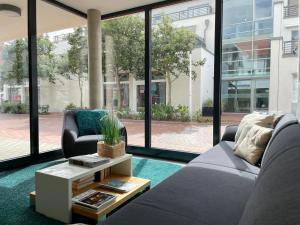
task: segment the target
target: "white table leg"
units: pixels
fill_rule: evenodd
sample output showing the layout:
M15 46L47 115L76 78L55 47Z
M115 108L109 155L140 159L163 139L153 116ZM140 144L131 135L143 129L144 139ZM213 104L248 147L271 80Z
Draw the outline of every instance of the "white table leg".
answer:
M36 211L48 217L61 221L65 223L71 223L72 217L72 201L71 203L72 195L72 185L70 180L65 179L45 174L41 174L37 172L36 175Z

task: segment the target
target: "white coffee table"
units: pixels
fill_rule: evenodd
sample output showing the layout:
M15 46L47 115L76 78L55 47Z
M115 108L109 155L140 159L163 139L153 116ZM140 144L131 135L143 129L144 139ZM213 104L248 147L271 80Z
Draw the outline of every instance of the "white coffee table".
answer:
M73 195L72 190L72 182L110 167L112 177L116 177L127 180L134 180L139 183L138 187L125 195L117 194L119 201L116 202L108 207L103 209L103 211L94 213L88 212L83 212L83 215L86 215L95 219L113 210L121 204L145 189L149 189L150 185L150 180L132 177L132 171L131 167L132 155L126 153L125 155L117 158L111 159L109 163L92 168L88 168L79 166L72 165L67 162L37 171L35 176L36 190L35 192L31 193L31 199L34 199L36 211L48 217L67 223L72 223L72 199ZM97 184L96 182L89 187L97 189ZM85 191L89 188L86 188L81 191ZM82 212L77 210L79 215ZM73 210L77 211L74 207Z

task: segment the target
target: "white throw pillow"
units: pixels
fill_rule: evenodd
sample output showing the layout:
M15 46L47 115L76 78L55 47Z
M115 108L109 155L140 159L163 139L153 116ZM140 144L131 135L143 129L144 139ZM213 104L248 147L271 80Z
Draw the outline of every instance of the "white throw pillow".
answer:
M235 140L236 144L238 144L244 139L246 135L253 125L258 125L263 127L272 128L273 126L274 115L270 115L258 113L259 112L255 112L244 116L244 117L241 121L238 128L237 132L235 136Z
M234 150L234 154L235 154L244 159L250 163L254 165L257 163L262 156L269 141L272 135L272 133L273 129L260 126L256 125L247 125L249 129L249 130L245 135L245 137L241 140L240 140L239 144L236 144ZM241 136L244 135L245 130L243 130Z

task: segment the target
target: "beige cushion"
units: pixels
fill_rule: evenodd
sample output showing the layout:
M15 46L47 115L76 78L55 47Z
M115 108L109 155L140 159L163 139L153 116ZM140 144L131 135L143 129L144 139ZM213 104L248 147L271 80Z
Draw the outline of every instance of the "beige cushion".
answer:
M244 138L240 141L240 143L235 145L234 149L234 153L247 161L253 165L257 163L262 156L269 141L271 137L272 133L272 129L256 125L252 126L248 125L246 126L250 127L248 132L246 133ZM244 135L245 130L243 130L241 136Z
M273 126L274 115L269 115L263 114L256 112L244 116L244 117L241 121L238 128L235 138L235 142L238 144L243 140L250 129L253 125L258 125L263 127L272 128Z

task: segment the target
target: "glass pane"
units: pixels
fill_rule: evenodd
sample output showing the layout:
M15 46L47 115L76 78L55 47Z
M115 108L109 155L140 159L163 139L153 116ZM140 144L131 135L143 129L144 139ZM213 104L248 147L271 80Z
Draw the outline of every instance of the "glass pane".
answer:
M222 104L224 113L225 112L229 112L244 113L250 112L250 105L251 85L251 81L223 81L222 86L223 94L222 92L223 106Z
M12 17L1 15L0 24L0 106L0 125L1 129L0 134L0 161L16 158L30 154L30 141L29 118L29 92L28 69L28 57L27 22L27 0L20 0L15 3L15 6L22 8L22 16Z
M135 14L108 20L102 22L103 44L103 48L104 52L103 56L104 94L104 101L106 109L112 109L118 112L118 115L126 127L128 135L128 144L136 146L144 146L145 139L144 132L144 106L145 102L144 61L144 14Z
M187 2L153 10L155 16L155 23L152 28L153 37L152 52L152 72L153 76L152 83L152 147L157 148L199 153L204 152L212 146L212 139L213 135L212 126L212 115L213 111L212 102L213 97L214 37L214 1L197 0ZM245 28L240 27L241 31Z
M227 33L228 26L235 27L234 31L235 35L224 36L223 41L222 76L222 121L231 118L231 123L238 124L245 113L257 111L284 113L291 112L299 116L300 114L300 108L298 103L299 93L299 84L298 29L292 30L290 29L298 27L298 19L292 20L289 18L298 16L299 7L294 7L299 5L299 0L293 1L293 5L287 5L282 2L274 4L272 0L253 0L247 1L227 0L223 0L224 4L224 32ZM253 23L249 36L241 36L237 34L241 31L235 28L244 20L248 23ZM245 9L244 14L235 13L234 19L235 23L228 24L228 21L232 21L232 9L241 8ZM253 6L254 18L247 16L251 9L249 2L253 2Z
M51 5L41 0L37 0L37 18L38 38L37 42L38 48L38 87L39 109L39 144L40 152L55 150L61 148L61 137L63 122L63 113L65 109L83 108L88 106L88 91L87 68L87 47L86 20L68 12Z
M256 110L264 110L262 111L268 110L269 100L269 80L257 80L255 83L255 104Z
M272 1L266 0L255 0L255 12L256 18L261 18L270 17L272 14Z

